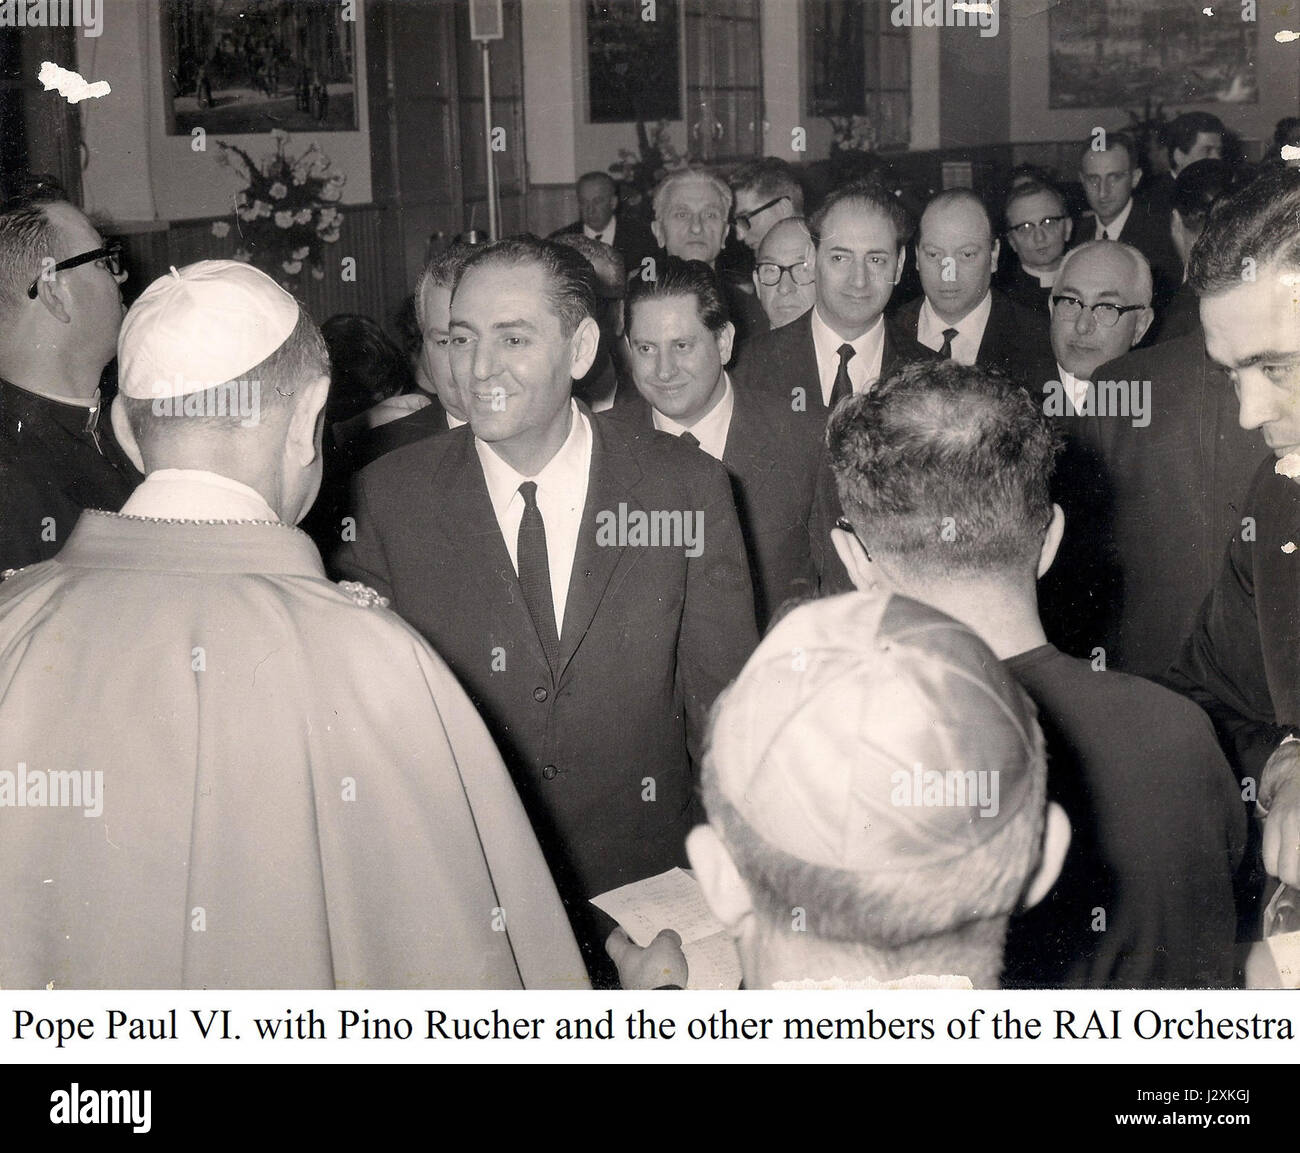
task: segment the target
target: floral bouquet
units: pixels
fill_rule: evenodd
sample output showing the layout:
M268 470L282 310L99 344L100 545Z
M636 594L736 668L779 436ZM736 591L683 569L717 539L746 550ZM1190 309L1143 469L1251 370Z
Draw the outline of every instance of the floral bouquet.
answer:
M874 119L867 116L854 115L850 116L828 116L832 131L831 151L846 151L869 152L874 150L877 142L877 137Z
M656 122L649 130L644 122L638 121L636 125L638 152L620 148L618 161L610 166L609 171L623 186L625 204L629 207L638 207L648 216L649 202L655 188L668 172L684 167L688 161L675 150L670 139L667 121Z
M217 163L233 169L247 184L236 196L236 227L240 240L234 259L250 261L292 291L304 267L309 265L313 279L324 279L323 246L338 240L343 217L337 206L345 179L343 173L333 172L331 160L314 143L297 157L286 151L289 134L277 128L271 134L276 146L274 154L257 163L244 149L218 141ZM228 237L231 225L219 220L212 225L213 236Z

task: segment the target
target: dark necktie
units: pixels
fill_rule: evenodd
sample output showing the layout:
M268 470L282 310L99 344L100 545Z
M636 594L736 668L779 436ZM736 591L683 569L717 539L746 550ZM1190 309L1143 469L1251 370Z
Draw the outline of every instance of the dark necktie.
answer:
M946 359L951 358L952 354L952 340L959 334L959 330L950 327L943 330L943 342L938 352L940 357Z
M1103 228L1101 234L1101 240L1108 240L1110 239L1107 228Z
M537 482L527 481L518 486L526 504L519 528L517 547L518 574L526 605L532 618L549 664L554 667L558 659L559 647L549 569L549 562L544 522L536 501Z
M699 447L699 440L689 431L685 431L678 436L680 440L694 447Z
M856 353L851 344L845 343L838 350L840 361L832 389L829 407L833 410L841 400L852 395L853 391L848 369L848 363Z

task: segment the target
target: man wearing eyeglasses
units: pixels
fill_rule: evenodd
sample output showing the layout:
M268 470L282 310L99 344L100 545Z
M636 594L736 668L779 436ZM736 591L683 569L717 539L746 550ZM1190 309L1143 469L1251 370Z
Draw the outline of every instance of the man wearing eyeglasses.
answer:
M815 277L812 265L812 242L804 217L788 217L769 228L759 248L753 280L759 301L773 329L780 328L799 318L814 305L816 297Z
M1061 265L1051 299L1051 343L1055 364L1040 373L1030 393L1041 396L1045 414L1059 423L1066 445L1055 474L1053 498L1065 509L1069 530L1062 544L1059 564L1044 577L1040 589L1044 622L1052 642L1071 655L1090 657L1104 643L1119 601L1118 574L1110 544L1110 498L1101 454L1102 422L1112 419L1142 420L1140 413L1099 413L1100 390L1093 385L1097 368L1137 344L1153 320L1151 270L1142 254L1128 244L1094 240L1068 252ZM1149 406L1149 388L1137 398Z
M782 220L801 214L803 210L803 192L791 166L779 158L766 157L736 170L731 179L734 201L733 222L736 237L757 254L769 231Z
M120 509L139 479L113 440L106 420L101 420L99 381L114 352L124 310L119 285L125 280L116 248L109 248L89 220L72 205L62 201L22 202L0 214L0 570L25 567L57 554L85 508Z
M1050 295L1066 249L1073 234L1073 222L1061 192L1049 184L1034 181L1014 187L1007 195L1004 212L1007 241L1018 259L999 279L998 287L1016 303L1039 312L1047 310Z

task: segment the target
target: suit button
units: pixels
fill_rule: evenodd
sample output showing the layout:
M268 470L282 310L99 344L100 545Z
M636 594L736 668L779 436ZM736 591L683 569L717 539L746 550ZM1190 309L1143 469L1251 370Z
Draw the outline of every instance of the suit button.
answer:
M544 687L540 686L533 689L533 698L537 703L545 702L548 698L548 690Z
M554 779L558 774L558 769L553 765L548 765L543 768L542 773L543 778L549 781Z

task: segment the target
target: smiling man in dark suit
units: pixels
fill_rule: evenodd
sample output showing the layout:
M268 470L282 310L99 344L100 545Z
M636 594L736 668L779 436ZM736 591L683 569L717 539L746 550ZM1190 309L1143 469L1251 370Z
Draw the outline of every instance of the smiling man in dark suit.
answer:
M900 333L961 364L995 368L1015 377L1049 354L1047 311L1040 314L1021 307L990 285L1000 250L991 217L983 201L970 189L951 189L936 194L926 206L920 224L917 251L923 296L902 307L892 318Z
M811 595L813 578L808 532L821 444L814 424L795 415L786 403L755 390L742 392L733 387L724 367L730 356L734 335L717 275L702 262L667 258L654 281L633 280L629 297L628 347L636 392L621 398L614 412L642 427L652 427L688 440L725 465L730 475L749 557L759 631L786 599Z
M339 572L377 588L427 638L463 682L499 745L536 830L596 984L611 983L602 945L610 927L588 903L592 896L684 863L684 838L692 823L695 773L709 707L756 645L752 595L743 542L725 468L685 443L586 410L571 398L572 381L589 370L598 345L595 280L589 264L567 246L515 236L475 252L456 282L451 305L451 364L470 425L397 450L361 472L356 489L356 538L337 558Z
M882 315L902 271L911 224L906 210L884 185L870 180L849 184L833 192L808 222L813 242L812 262L817 290L815 306L799 320L753 338L744 349L735 370L736 386L776 396L795 412L807 412L823 424L830 409L845 396L868 389L877 378L909 360L933 357L932 353L904 334L889 331Z

